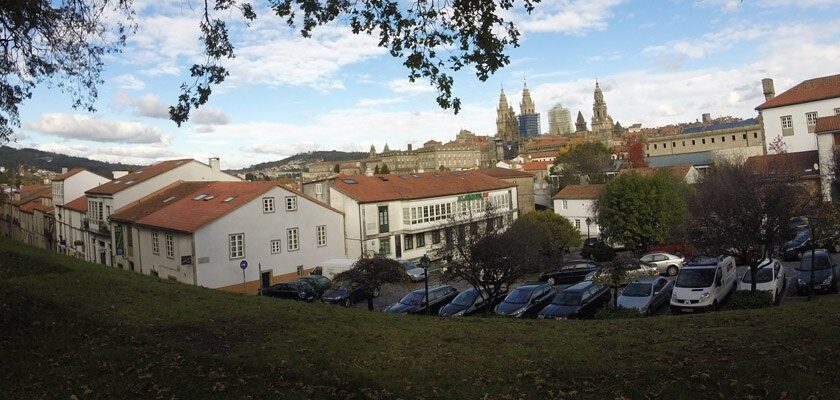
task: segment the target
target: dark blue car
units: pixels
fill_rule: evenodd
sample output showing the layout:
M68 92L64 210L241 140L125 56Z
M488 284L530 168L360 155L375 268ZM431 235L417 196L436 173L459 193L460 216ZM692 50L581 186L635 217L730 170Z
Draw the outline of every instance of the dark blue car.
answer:
M497 315L521 318L532 318L546 305L551 302L556 292L551 286L546 283L540 282L523 284L510 292L501 303L496 306L495 311Z
M586 281L577 284L566 289L557 294L551 303L539 312L538 318L563 319L583 319L591 317L600 309L609 303L610 299L610 288L598 285L590 281Z

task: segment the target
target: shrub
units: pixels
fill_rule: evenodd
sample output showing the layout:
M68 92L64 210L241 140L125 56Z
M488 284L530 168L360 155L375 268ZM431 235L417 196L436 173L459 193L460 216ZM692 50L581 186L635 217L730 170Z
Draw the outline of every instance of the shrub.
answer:
M634 309L618 307L605 307L596 313L593 318L601 320L612 319L640 318L642 315L638 310Z
M756 293L752 293L749 291L736 291L731 297L725 309L735 310L740 309L756 309L769 307L773 305L774 303L771 293L764 291L757 291Z
M607 245L599 246L592 250L591 254L591 258L598 262L606 262L611 261L615 258L616 254L615 250L611 247Z

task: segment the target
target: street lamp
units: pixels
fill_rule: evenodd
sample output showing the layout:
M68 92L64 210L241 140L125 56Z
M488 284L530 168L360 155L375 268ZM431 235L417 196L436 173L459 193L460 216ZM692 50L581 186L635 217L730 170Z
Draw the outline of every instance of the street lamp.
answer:
M592 222L591 218L589 217L587 217L585 221L587 226L587 239L591 238L590 237L590 226Z
M421 258L419 262L421 267L424 271L425 293L425 303L427 308L426 311L428 311L429 300L428 279L428 268L431 261L425 253Z

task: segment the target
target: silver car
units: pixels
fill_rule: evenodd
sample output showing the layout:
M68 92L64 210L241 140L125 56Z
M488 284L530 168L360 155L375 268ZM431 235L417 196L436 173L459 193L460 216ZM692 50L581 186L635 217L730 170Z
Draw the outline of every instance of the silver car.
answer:
M399 261L404 268L411 281L416 282L422 281L426 279L426 274L424 269L417 266L409 261L401 260Z
M619 307L637 309L642 315L651 315L659 308L668 302L671 296L673 289L673 281L662 277L655 277L644 277L634 281L624 288L618 299L617 303Z
M670 276L676 276L679 270L683 267L685 260L684 258L673 254L661 252L654 253L649 253L642 256L640 260L657 268L658 272L661 274L665 273Z

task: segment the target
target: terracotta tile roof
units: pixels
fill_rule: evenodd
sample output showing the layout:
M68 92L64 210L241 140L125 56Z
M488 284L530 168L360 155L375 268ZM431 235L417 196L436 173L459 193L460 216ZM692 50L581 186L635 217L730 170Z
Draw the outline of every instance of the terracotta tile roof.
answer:
M20 195L20 199L11 203L18 206L19 206L29 202L36 199L44 197L47 198L52 198L52 190L51 186L47 185L31 185L29 186L25 186L18 189Z
M39 200L43 197L38 197L27 202L19 206L20 211L32 214L35 209L46 214L50 214L53 213L53 207L42 204Z
M822 117L817 119L815 130L815 133L824 133L829 132L840 131L840 115L833 115L835 116Z
M84 195L70 202L65 203L63 207L80 212L86 212L88 207L88 201L87 196Z
M536 152L530 155L531 160L532 159L537 158L544 158L549 157L556 158L558 155L558 151L543 151L539 152Z
M130 173L118 179L113 180L87 191L86 194L95 194L112 195L139 183L174 169L195 160L192 159L174 160L164 161L151 165Z
M536 161L532 162L527 162L523 164L523 169L526 171L540 171L547 170L548 166L553 165L553 161Z
M54 209L52 206L48 206L38 202L35 202L32 208L46 214L50 214L54 213Z
M498 179L476 171L461 171L455 172L437 171L417 174L390 174L370 176L362 175L355 175L342 177L334 181L332 188L346 195L360 203L367 203L385 201L422 199L516 187L514 183Z
M477 170L479 172L492 177L502 179L509 178L533 178L534 175L526 172L512 169L497 167L490 167L486 168L482 168Z
M672 166L656 168L651 167L629 168L619 170L617 175L621 175L629 173L637 173L641 175L648 176L653 175L656 171L662 170L677 178L685 179L687 174L689 173L692 167L691 165L675 165L677 166Z
M190 196L195 192L210 185L211 182L187 182L179 181L127 205L119 209L111 215L111 219L117 221L134 222L159 210L169 205L174 203L175 200L179 200L189 196L190 199L196 196Z
M50 190L51 192L51 185L27 185L25 186L21 186L20 188L16 189L17 192L22 194L27 193L38 191Z
M568 185L558 192L554 197L554 199L598 199L604 191L607 185L603 184L590 184L588 185Z
M743 165L757 173L769 173L775 171L784 171L799 176L818 175L818 171L814 169L814 165L819 163L818 150L811 151L766 155L749 157Z
M789 105L810 102L820 100L840 97L840 74L806 80L786 91L756 107L756 110L761 110Z
M53 180L54 181L62 181L81 172L86 171L86 169L82 168L72 168L74 169L70 169L67 173L57 175Z

